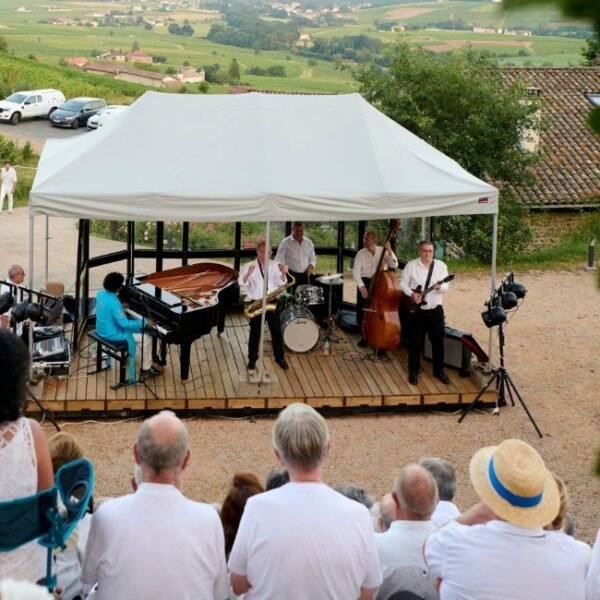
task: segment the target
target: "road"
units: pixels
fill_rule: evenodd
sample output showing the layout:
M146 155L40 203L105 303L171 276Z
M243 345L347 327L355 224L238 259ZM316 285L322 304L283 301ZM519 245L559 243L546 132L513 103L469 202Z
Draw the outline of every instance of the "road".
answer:
M41 151L45 142L49 138L57 138L62 139L74 136L88 134L87 127L82 127L76 130L56 127L51 126L47 119L32 119L30 120L21 121L18 125L14 126L4 122L0 123L0 135L13 140L21 145L29 141L34 151L39 154Z

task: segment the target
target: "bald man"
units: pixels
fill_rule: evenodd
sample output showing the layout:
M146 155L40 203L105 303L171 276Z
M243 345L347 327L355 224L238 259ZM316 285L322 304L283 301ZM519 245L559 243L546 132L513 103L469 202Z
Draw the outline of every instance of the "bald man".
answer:
M95 600L113 600L121 598L143 598L147 600L170 598L227 598L228 590L223 531L218 514L211 506L188 500L180 491L182 473L188 464L191 454L188 445L188 433L184 424L171 411L163 411L142 423L134 449L134 457L141 470L141 482L136 492L106 502L94 513L82 573L82 582L89 587L97 584Z
M431 515L438 502L437 485L431 473L418 464L410 464L402 468L395 481L392 496L396 505L396 516L388 531L375 535L383 577L383 582L377 593L376 599L386 599L398 591L409 591L427 600L437 600L438 596L434 586L435 578L427 572L422 550L425 540L435 528L431 521Z

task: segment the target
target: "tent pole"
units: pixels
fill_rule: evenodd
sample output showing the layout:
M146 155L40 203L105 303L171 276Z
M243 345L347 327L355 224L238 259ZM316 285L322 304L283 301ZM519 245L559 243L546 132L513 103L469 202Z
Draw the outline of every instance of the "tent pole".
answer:
M29 262L28 266L29 276L29 288L33 290L34 280L34 217L30 212L29 223Z
M45 241L45 274L44 287L47 283L49 278L49 238L50 240L49 231L49 218L46 214L45 221L46 230Z
M493 229L492 248L491 271L491 288L490 297L493 295L496 289L497 251L498 221L498 213L495 213L493 217ZM489 360L488 364L488 368L491 368L493 357L494 328L489 328L489 341L488 356Z
M266 318L266 309L268 289L269 270L270 262L270 221L266 221L265 248L265 258L266 256L263 280L263 293L262 302L261 323L259 347L258 368L258 381L262 381L264 373L263 362L264 331Z

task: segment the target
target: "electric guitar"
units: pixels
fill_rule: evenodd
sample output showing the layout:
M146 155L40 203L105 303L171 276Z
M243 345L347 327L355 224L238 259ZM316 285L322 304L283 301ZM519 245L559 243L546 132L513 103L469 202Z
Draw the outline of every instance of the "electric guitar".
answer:
M438 282L431 285L423 291L421 285L417 286L417 288L411 291L420 294L422 298L420 303L417 303L412 300L412 297L407 297L410 302L410 307L408 308L408 312L415 313L419 311L423 305L426 305L427 303L425 299L426 295L433 290L439 284L447 283L451 281L455 278L455 274L450 274Z

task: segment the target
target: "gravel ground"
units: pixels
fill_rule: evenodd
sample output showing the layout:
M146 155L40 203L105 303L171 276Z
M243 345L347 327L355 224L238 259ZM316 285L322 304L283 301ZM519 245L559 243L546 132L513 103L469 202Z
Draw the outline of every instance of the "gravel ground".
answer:
M595 452L600 445L600 416L598 400L600 385L600 338L599 334L600 296L593 274L582 270L516 273L517 279L529 289L525 301L511 316L506 331L506 367L545 436L539 439L522 406L502 408L499 416L473 412L459 426L456 415L444 413L350 416L328 419L334 448L324 470L324 481L331 485L353 482L361 485L377 497L388 491L398 470L405 464L426 455L442 456L454 463L458 474L457 504L464 509L476 500L468 479L468 464L471 456L480 446L496 444L506 438L517 437L533 445L543 456L548 466L564 479L570 492L578 537L591 543L600 524L599 504L600 480L592 476ZM213 502L222 500L235 471L252 471L262 478L276 464L270 442L273 418L252 419L211 418L188 420L193 456L184 478L184 492L193 499ZM127 493L133 466L132 448L139 422L66 422L64 428L78 438L97 469L96 497ZM448 325L470 332L486 347L489 335L480 318L484 300L489 296L489 278L482 273L459 276L452 284L446 303Z

